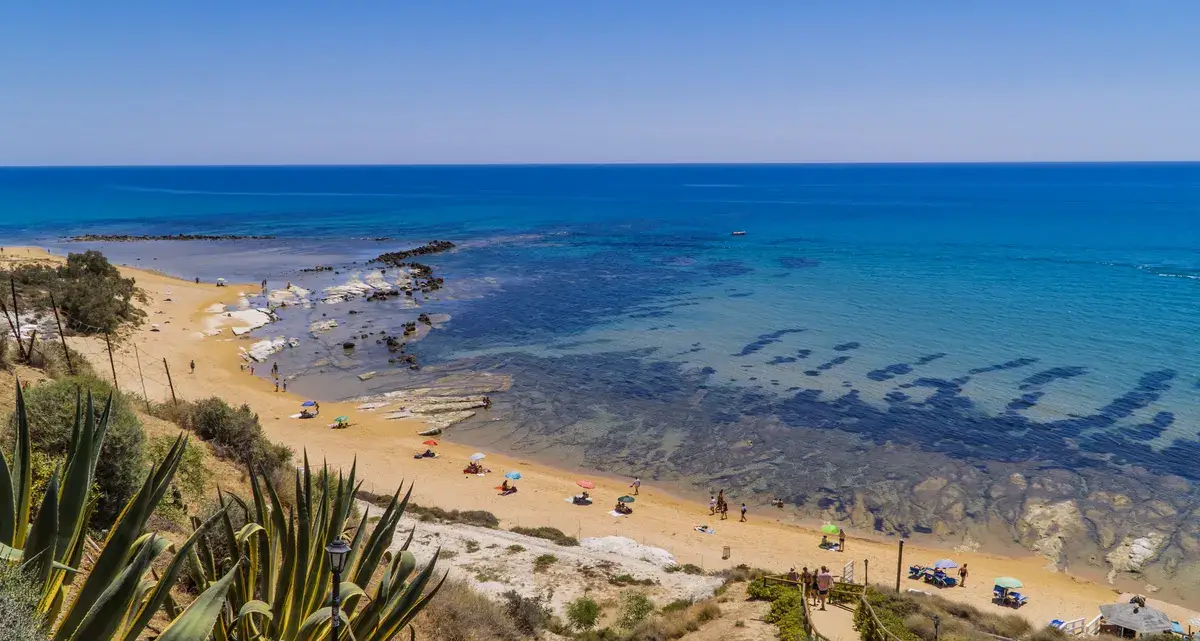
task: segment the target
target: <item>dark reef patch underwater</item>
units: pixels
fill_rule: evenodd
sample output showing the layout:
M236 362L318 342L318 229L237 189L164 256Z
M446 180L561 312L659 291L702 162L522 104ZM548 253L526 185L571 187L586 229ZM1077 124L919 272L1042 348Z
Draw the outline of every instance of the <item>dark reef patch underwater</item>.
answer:
M1018 412L1037 403L1038 392L1025 392L1002 413L988 414L962 393L971 376L1029 365L1032 357L981 368L953 379L920 378L899 387L934 391L922 401L894 389L882 408L863 401L854 388L838 395L814 389L795 389L781 396L775 389L714 383L715 370L653 360L654 351L537 357L519 352L459 361L452 368L499 370L514 375L514 387L499 400L494 411L502 420L460 425L459 434L468 441L527 452L580 451L585 460L603 460L611 472L681 482L703 493L719 486L752 502L783 496L809 516L836 520L890 534L931 533L951 539L1003 527L1022 545L1045 547L1047 533L1045 524L1039 506L1070 503L1079 528L1053 558L1058 564L1120 568L1119 547L1152 531L1164 534L1158 562L1141 570L1149 577L1177 578L1200 568L1189 547L1200 540L1199 443L1180 439L1160 448L1150 446L1175 419L1169 412L1158 412L1150 422L1125 429L1113 425L1168 392L1176 375L1167 369L1145 373L1134 387L1088 415L1040 423ZM1046 384L1065 373L1057 371L1030 376L1026 384ZM768 333L747 346L751 354L758 343L780 338Z

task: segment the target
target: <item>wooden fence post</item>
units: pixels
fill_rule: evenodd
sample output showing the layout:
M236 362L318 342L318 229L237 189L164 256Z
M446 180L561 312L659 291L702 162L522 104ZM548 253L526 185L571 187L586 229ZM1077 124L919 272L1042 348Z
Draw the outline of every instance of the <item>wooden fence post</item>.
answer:
M135 343L134 349L136 362L141 385L148 412L151 410L151 404L144 383L144 378L140 364L140 358L138 354L139 351Z
M65 341L65 337L53 293L50 293L50 299L56 322L57 327L62 345L64 350L64 355L68 365L69 372L72 376L75 374L68 347Z
M166 358L163 358L163 362L164 366L166 372L171 393L172 397L173 404L177 404L177 399L173 385L173 383Z
M117 374L115 368L115 364L109 333L105 332L105 337L108 352L113 379L114 389L119 392L119 385L117 379Z
M900 592L903 563L904 540L902 538L899 542L898 551L898 556L896 578L896 593Z

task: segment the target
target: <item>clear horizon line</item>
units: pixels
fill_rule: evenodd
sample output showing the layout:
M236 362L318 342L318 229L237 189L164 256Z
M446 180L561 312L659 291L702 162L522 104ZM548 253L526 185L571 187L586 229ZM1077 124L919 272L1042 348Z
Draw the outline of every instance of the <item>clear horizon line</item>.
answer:
M145 163L123 164L0 164L0 170L13 169L122 169L251 168L377 168L410 167L414 168L463 167L713 167L736 166L881 166L1018 165L1138 165L1199 164L1200 159L1190 160L1065 160L993 161L761 161L703 162L576 162L572 161L560 162L432 163L263 163L241 164L206 163L196 164L176 163L154 164Z

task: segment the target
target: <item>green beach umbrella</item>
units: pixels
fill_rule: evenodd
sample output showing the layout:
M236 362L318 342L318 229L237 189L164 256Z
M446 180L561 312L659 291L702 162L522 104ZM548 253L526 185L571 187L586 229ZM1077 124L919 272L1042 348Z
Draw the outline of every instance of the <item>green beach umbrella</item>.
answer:
M1000 577L995 579L994 584L995 586L1007 589L1023 588L1023 583L1018 579L1011 577Z
M342 415L344 416L339 416L334 419L335 422L340 423L348 422L349 420L348 416Z
M840 531L839 527L835 525L827 523L820 528L821 533L828 535L837 535Z
M635 502L635 498L631 496L626 495L618 498L618 502L625 503L631 503Z

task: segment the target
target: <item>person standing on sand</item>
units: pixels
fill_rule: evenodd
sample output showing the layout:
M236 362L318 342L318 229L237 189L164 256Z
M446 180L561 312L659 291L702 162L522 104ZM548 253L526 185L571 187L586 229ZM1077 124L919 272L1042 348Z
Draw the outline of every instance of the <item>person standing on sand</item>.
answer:
M813 582L813 575L805 565L802 570L799 576L800 585L807 595L810 603L811 604L816 593L812 590Z
M740 522L746 522L747 520L746 518L747 508L745 503L742 503L740 510L741 515L740 518Z
M276 379L275 382L275 387L274 391L279 393L280 389L280 385L278 379Z
M719 506L719 510L721 513L721 520L727 520L728 507L727 503L722 501Z
M709 504L710 508L710 515L716 515L716 507L717 505L715 496L710 494L710 500Z
M191 374L194 374L195 370L195 362L193 358L190 362L190 368Z
M833 584L833 578L826 566L822 566L816 580L819 600L821 610L825 610L829 592Z
M846 537L844 529L839 529L839 552L845 552L846 541Z
M640 477L636 477L630 487L634 488L634 495L638 495L640 490L641 482Z
M965 562L960 568L958 573L959 577L959 587L965 587L965 584L968 574L967 564Z

